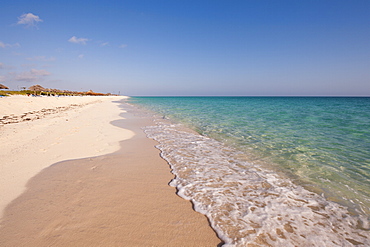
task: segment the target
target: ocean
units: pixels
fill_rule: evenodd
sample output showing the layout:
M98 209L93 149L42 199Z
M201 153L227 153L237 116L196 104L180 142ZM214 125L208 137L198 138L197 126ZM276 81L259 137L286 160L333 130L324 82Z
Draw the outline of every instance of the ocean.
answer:
M143 128L148 137L157 141L161 155L169 164L175 177L169 184L177 188L178 195L192 202L195 210L207 216L212 227L227 246L370 246L370 98L362 97L132 97L126 102L154 112L155 124Z

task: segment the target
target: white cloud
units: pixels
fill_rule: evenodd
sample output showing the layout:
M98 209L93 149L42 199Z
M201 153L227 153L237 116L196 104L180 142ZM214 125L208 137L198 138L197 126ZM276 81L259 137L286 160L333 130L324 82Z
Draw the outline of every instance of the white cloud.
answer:
M40 61L47 62L54 61L57 59L54 57L49 57L49 58L45 56L36 56L34 57L26 58L27 60L32 61Z
M4 69L4 64L2 63L0 63L0 69Z
M30 82L34 82L42 80L42 76L43 77L50 75L51 73L45 70L40 70L32 69L29 71L23 72L17 75L16 74L15 80L20 81Z
M100 44L102 46L106 46L110 43L109 42L105 42Z
M18 43L13 44L9 44L3 43L1 40L0 43L0 48L4 48L11 47L9 48L14 47L20 47L20 44Z
M77 57L80 59L84 58L84 54L81 54Z
M72 43L81 44L85 45L86 43L89 39L85 38L77 38L76 36L72 36L74 37L71 37L68 41Z
M18 20L17 24L27 25L25 26L29 27L36 26L37 22L41 22L44 21L40 19L39 16L35 15L31 13L26 13L28 14L24 14L19 17L18 16Z
M129 45L125 44L122 44L118 47L121 48L125 48Z

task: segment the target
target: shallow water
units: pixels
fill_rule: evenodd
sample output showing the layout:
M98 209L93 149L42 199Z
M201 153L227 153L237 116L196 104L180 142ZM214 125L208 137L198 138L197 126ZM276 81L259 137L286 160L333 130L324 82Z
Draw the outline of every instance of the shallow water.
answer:
M156 125L145 129L148 136L158 141L162 155L170 164L176 177L170 184L178 188L178 194L194 203L196 210L206 215L214 228L228 246L243 246L250 244L280 246L349 246L360 244L369 245L369 233L370 191L370 98L295 98L243 97L185 97L129 98L129 102L157 112L158 116L173 119L177 124L158 119ZM193 129L202 135L183 130L183 125Z

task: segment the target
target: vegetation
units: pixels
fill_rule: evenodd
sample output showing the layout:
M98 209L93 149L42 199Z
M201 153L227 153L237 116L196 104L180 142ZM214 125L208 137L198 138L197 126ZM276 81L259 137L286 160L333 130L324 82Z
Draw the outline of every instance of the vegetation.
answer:
M7 92L0 91L0 96L7 96Z
M48 89L43 87L39 85L33 85L35 86L31 86L28 90L12 91L6 90L0 90L0 96L18 95L37 96L35 95L46 96L106 96L113 95L109 93L107 94L93 92L92 90L85 92L81 92L65 90L53 89Z

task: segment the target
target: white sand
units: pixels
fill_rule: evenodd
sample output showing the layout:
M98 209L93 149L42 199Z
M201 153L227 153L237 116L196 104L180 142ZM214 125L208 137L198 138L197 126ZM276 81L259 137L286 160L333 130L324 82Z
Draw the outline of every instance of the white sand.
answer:
M82 107L78 107L55 114L45 116L45 118L0 126L0 217L2 216L4 208L24 191L27 181L45 168L59 161L102 155L114 152L120 149L119 142L130 138L135 134L131 131L116 127L110 124L111 121L123 118L119 116L122 111L116 102L126 97L121 96L51 97L39 97L13 96L5 98L0 98L0 117L13 114L17 116L27 112L66 106L73 104L83 105ZM112 104L118 106L112 108Z
M0 117L13 114L18 115L31 111L38 111L44 108L49 108L64 107L73 104L84 104L93 102L98 101L111 99L115 97L86 96L60 97L31 97L19 95L15 95L8 97L0 97Z
M146 116L138 109L127 104L120 105L123 117L112 124L120 127L117 133L113 127L106 124L106 120L117 118L115 107L110 101L105 102L88 106L76 112L46 121L42 120L35 120L36 127L31 121L18 125L33 130L32 134L24 130L24 136L13 149L6 148L10 154L15 153L16 162L8 158L17 167L6 166L9 181L2 181L1 186L7 185L6 194L13 196L23 189L23 181L46 165L47 167L27 181L26 190L5 208L0 224L0 246L53 246L57 247L72 246L207 246L220 246L220 241L210 226L205 216L194 211L190 202L175 195L176 189L167 185L173 177L166 161L160 157L159 150L155 148L156 142L146 137L141 128L153 123L151 118ZM120 149L112 154L90 157L116 148L114 140L128 138L130 134L125 129L136 133L133 137L120 142ZM71 156L90 156L85 158L63 161L50 166L51 163ZM18 191L12 191L10 187L17 184ZM15 136L18 132L10 135L16 142ZM15 128L6 126L10 132ZM88 115L93 111L99 115ZM11 172L16 175L16 179L12 178ZM69 122L64 121L68 116ZM37 135L40 131L45 134Z

